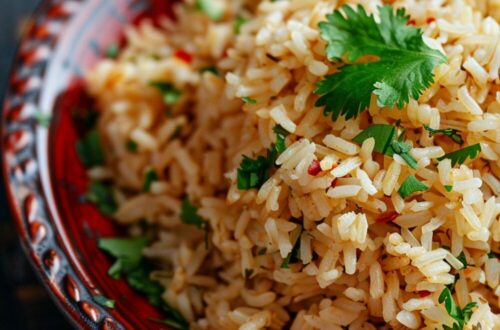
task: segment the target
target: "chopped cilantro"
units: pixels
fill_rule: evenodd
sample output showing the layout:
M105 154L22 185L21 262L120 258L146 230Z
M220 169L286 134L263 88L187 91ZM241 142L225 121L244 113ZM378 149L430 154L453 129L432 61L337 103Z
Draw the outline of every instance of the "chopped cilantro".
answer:
M139 266L142 259L142 251L147 244L147 239L144 237L139 237L135 238L110 238L100 239L98 242L98 247L117 259L115 262L109 269L108 273L112 278L118 279L121 273L128 273L135 269Z
M285 130L282 126L278 125L274 126L273 130L276 135L276 142L275 147L277 152L280 153L284 152L286 149L285 139L289 134L289 132Z
M461 310L455 303L453 299L452 294L449 288L445 287L440 295L438 299L439 303L444 303L447 312L456 322L451 329L463 329L469 320L473 312L472 310L477 304L476 302L472 302L468 304Z
M368 15L362 5L358 5L357 10L345 5L327 16L327 20L319 24L322 39L327 43L326 54L330 61L345 60L345 64L335 73L327 76L317 84L316 94L321 95L315 106L325 106L324 114L332 116L334 121L341 115L348 119L353 118L369 107L372 94L376 94L378 106L402 108L411 99L418 99L425 89L429 87L433 81L433 68L439 64L446 62L447 58L440 52L430 48L424 43L421 29L407 25L409 17L402 8L395 11L389 4L379 8L380 20L377 21L373 15ZM370 62L357 63L361 58L376 58Z
M144 192L150 192L152 184L157 181L159 180L159 178L155 170L151 168L146 171L144 180L143 189Z
M92 203L99 209L101 213L107 216L111 216L117 211L117 207L112 190L107 186L101 183L97 182L92 182L89 186L88 191L85 196L86 200Z
M429 189L426 185L419 181L415 176L411 175L405 179L405 180L398 191L399 195L403 198L405 198L417 192L420 192L425 191Z
M138 150L138 145L135 141L131 140L128 140L126 144L126 149L131 152L134 153L136 153Z
M130 287L146 297L151 305L161 308L165 313L169 323L165 323L176 329L183 330L189 330L189 324L178 311L174 309L163 300L162 295L165 290L161 285L150 278L151 269L142 255L142 251L147 244L147 239L143 237L135 238L112 238L100 239L98 243L99 248L116 258L115 262L111 267L108 272L111 277L118 279L122 273Z
M191 203L189 199L189 198L186 197L183 201L182 203L180 217L181 219L185 224L194 225L200 229L201 229L205 228L206 224L202 217L198 215L198 208Z
M244 17L240 15L239 15L235 18L234 25L234 30L236 34L239 34L241 30L241 28L246 22L247 24L247 19Z
M95 129L86 134L84 137L76 142L76 150L79 157L83 164L87 167L91 167L103 164L104 162L104 154L102 146L99 132Z
M246 280L250 279L250 278L254 272L254 269L245 269L245 278Z
M244 155L239 167L237 171L237 185L238 189L243 190L247 190L255 188L260 188L267 180L269 178L270 170L274 165L276 158L277 154L275 146L272 146L267 153L267 157L259 156L255 159L250 158Z
M222 8L218 7L220 6L212 0L196 0L196 8L204 13L211 19L214 21L218 21L223 17L223 13Z
M429 125L424 125L425 130L429 132L431 136L439 134L445 135L451 139L455 142L461 145L465 142L464 141L461 135L459 130L449 128L447 129L433 129L428 126Z
M473 159L477 157L477 156L481 151L481 145L479 144L475 144L458 150L453 152L448 153L437 159L440 161L444 159L450 159L451 161L451 165L454 166L457 164L461 165L465 162L467 158Z
M297 239L297 240L291 251L283 261L281 265L281 269L282 268L288 269L290 264L300 261L300 239Z
M119 52L119 48L118 44L114 43L112 45L111 43L107 49L106 50L106 54L105 52L106 57L113 59L117 57Z
M251 104L256 104L257 102L258 101L254 99L249 97L243 97L241 98L243 102Z
M49 127L52 121L52 117L50 114L46 114L40 111L36 111L34 114L34 119L36 120L37 124L41 126L46 128Z
M181 133L182 133L183 127L182 125L178 125L175 129L170 138L170 140L173 140L179 137L180 137Z
M411 168L415 169L417 166L417 162L410 154L411 146L401 141L404 136L402 132L398 137L396 126L390 125L379 124L370 126L353 138L354 142L361 144L369 138L374 138L375 142L374 151L381 153L390 157L396 154L400 155Z
M169 106L176 104L180 99L182 95L181 91L175 88L172 84L167 82L155 81L156 82L151 82L150 85L158 90L162 94L164 103Z
M457 258L463 265L462 269L468 268L466 267L468 266L466 257L463 251L462 251Z
M489 253L488 251L487 257L491 259L498 258L498 256L495 252L491 251Z
M116 302L104 296L96 296L93 298L96 303L104 307L111 308L111 309L115 308L115 306Z
M200 71L200 73L204 73L206 72L211 73L217 76L220 74L220 73L216 66L210 66L208 67L202 68Z
M147 319L153 322L166 325L176 330L189 330L189 325L183 323L179 323L176 321L168 319L164 320L162 320L154 318L149 318Z
M451 192L453 189L453 185L444 185L444 187L447 192Z

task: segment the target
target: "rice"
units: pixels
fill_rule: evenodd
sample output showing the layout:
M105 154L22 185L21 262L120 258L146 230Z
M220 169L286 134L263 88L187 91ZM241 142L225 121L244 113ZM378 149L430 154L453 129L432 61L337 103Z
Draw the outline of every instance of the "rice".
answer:
M126 30L127 44L116 59L102 60L87 76L87 88L101 114L97 126L106 156L105 164L87 170L92 181L112 182L112 192L118 208L113 217L118 223L129 226L130 236L145 235L153 239L143 253L156 267L151 277L165 288L162 298L188 321L193 329L390 329L443 329L443 324L452 328L454 321L438 299L445 286L455 283L453 296L460 309L471 301L478 303L464 329L500 329L499 303L500 249L500 93L498 89L500 61L500 8L495 1L437 1L391 0L393 7L404 7L411 16L411 23L422 27L424 42L447 55L449 61L434 68L434 83L416 100L412 100L400 110L379 107L374 96L365 114L349 120L324 116L322 107L316 107L316 84L326 76L338 71L337 63L328 61L317 24L342 3L362 4L368 12L378 14L377 6L387 2L371 0L345 1L292 0L286 1L217 0L225 14L217 23L193 8L195 0L175 7L176 20L162 19L157 25L147 20ZM385 158L376 152L376 139L368 138L360 145L351 140L371 124L397 124L406 131L405 141L413 146L409 154L418 162L412 169L400 154ZM278 147L277 126L286 149L277 153L274 165L258 189L239 189L239 166L244 156L255 159ZM434 129L458 129L466 145L481 144L481 153L473 160L467 159L460 166L440 157L461 147L442 134L430 134L421 127L425 124ZM206 232L183 222L180 215L185 197L196 207ZM398 192L408 176L413 174L430 189L403 199ZM153 81L167 82L181 94L175 104L165 105L162 94L149 84ZM144 189L145 175L152 170L158 175L148 191ZM236 16L248 19L237 35L233 25ZM175 55L180 49L193 57L188 61ZM463 270L463 257L469 264Z

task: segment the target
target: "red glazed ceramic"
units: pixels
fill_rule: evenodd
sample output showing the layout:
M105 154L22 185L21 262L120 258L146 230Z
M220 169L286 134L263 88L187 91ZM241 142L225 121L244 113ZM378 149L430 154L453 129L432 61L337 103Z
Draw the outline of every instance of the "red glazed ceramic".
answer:
M84 96L81 81L83 74L101 58L109 45L120 40L125 26L148 16L153 18L167 14L171 2L167 0L49 0L42 3L33 18L33 24L23 39L13 68L4 106L2 121L3 170L10 205L23 246L34 267L60 307L76 327L83 329L153 329L166 328L148 320L148 318L161 318L162 314L148 304L146 300L132 291L124 281L117 281L106 276L111 260L96 247L97 237L118 236L121 231L89 204L83 203L81 197L87 189L88 180L75 152L75 142L78 137L78 128L71 116L73 109L91 106ZM117 301L116 309L108 309L97 304L93 297L101 295ZM41 114L53 117L50 126L45 127L35 120Z

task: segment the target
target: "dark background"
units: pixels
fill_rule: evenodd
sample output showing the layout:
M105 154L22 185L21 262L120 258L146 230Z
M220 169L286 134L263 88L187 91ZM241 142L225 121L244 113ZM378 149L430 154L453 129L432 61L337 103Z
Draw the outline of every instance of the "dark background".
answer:
M0 330L60 330L71 329L69 324L50 298L47 292L32 269L21 249L9 212L4 190L5 182L0 177L0 322ZM27 18L37 6L39 0L0 0L0 100L2 105L11 62L16 50L18 36L21 30L23 20Z

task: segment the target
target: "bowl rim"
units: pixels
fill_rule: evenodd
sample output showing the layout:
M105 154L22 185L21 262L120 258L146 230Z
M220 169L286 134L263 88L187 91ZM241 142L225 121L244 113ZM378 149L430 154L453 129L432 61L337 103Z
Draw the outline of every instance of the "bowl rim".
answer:
M26 82L31 78L39 78L42 82L46 74L46 69L50 64L50 60L46 59L31 66L38 66L37 70L25 63L22 54L24 48L32 50L43 47L52 51L57 48L59 37L65 26L75 15L75 11L64 11L64 4L84 5L87 1L67 0L43 0L38 3L30 16L29 32L24 34L18 41L10 66L3 97L0 132L2 138L1 153L3 187L12 220L15 224L20 244L33 269L56 305L73 327L80 329L94 329L113 330L126 328L111 313L93 301L88 282L75 270L70 258L57 237L56 229L49 225L50 212L46 209L44 192L39 183L40 175L37 168L31 179L27 179L28 175L22 171L23 162L37 162L37 150L32 150L28 158L20 155L30 147L34 149L36 142L33 137L36 129L31 117L13 120L8 116L13 110L28 105L29 94L35 94L33 103L37 105L42 89L41 85L28 92L15 89L14 83L19 77L15 74L23 68L29 72L22 77L20 83ZM41 204L45 215L45 225L44 252L33 241L34 239L29 224L36 219L29 219L31 210L27 210L27 205L32 201L36 204ZM10 140L18 132L31 134L31 142L17 150L10 150ZM60 23L57 29L42 37L36 35L44 26L55 21ZM53 257L52 252L57 258L55 262L59 264L64 263L64 267L59 267L52 273L49 257ZM16 196L16 187L21 188L28 188L26 197ZM21 179L17 178L20 172L25 176ZM71 295L71 289L76 290L76 294ZM22 180L30 180L29 185ZM41 217L37 216L36 221Z

